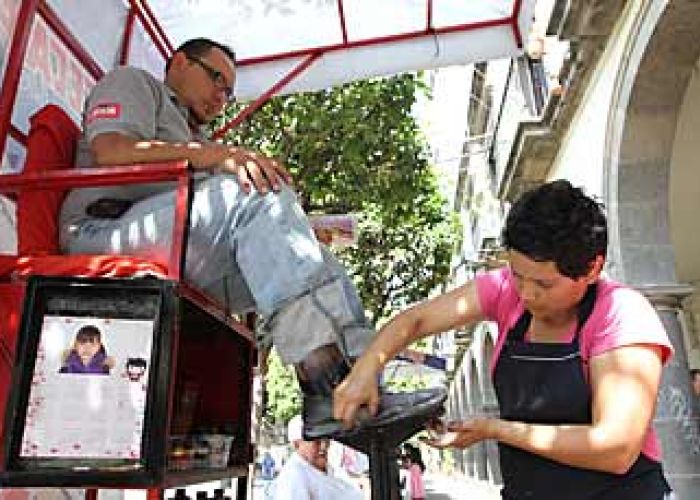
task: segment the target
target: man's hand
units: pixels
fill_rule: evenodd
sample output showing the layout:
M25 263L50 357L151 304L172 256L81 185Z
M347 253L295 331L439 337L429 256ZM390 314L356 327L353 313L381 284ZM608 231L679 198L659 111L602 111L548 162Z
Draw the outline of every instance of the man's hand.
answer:
M377 370L370 367L362 367L364 358L360 358L344 381L334 389L333 414L335 419L342 421L345 428L350 430L356 423L359 409L366 405L371 415L376 415L379 407L379 394L377 382Z
M218 168L237 177L244 191L249 193L252 185L263 194L269 190L278 191L282 183L293 184L291 176L281 163L264 155L241 148L215 143L190 142L186 143L155 140L138 140L121 133L108 132L97 135L91 142L90 146L98 166L121 165L179 160L187 160L194 168L209 169Z
M187 146L190 150L190 162L196 168L220 168L225 172L236 176L241 186L246 193L250 192L252 186L262 194L270 190L279 191L282 183L293 184L292 177L281 163L260 153L253 152L242 148L229 146L222 144L199 144L193 143Z

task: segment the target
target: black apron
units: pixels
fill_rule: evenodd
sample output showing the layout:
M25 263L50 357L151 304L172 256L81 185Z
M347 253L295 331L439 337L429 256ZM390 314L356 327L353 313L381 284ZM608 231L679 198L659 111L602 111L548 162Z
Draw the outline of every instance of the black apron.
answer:
M571 344L526 342L525 338L532 316L527 309L508 333L494 370L494 384L499 403L501 418L507 420L546 424L590 424L592 420L592 400L590 387L585 376L579 348L579 333L592 311L596 296L596 286L591 284L578 307L578 325ZM643 500L661 500L670 489L663 475L660 464L641 454L628 472L621 475L568 466L499 442L500 465L504 483L502 494L503 499L571 500L588 499Z

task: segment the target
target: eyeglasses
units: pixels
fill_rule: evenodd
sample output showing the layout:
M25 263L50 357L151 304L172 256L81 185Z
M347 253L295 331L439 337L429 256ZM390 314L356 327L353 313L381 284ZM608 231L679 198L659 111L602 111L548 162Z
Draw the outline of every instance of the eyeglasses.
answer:
M235 98L233 88L227 84L226 80L222 72L214 68L200 59L195 57L187 56L187 59L197 64L205 71L207 75L214 84L216 88L224 93L228 101L233 101Z

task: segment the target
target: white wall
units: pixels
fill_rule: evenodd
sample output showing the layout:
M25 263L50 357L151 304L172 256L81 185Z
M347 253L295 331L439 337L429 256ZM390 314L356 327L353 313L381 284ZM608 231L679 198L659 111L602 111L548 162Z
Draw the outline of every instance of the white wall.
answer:
M606 143L606 136L616 81L620 72L623 54L634 22L640 10L640 1L636 0L628 3L610 36L611 41L600 58L582 98L580 106L563 138L561 146L549 174L548 180L563 178L569 179L575 186L583 186L589 194L603 197L604 181L604 154Z
M700 184L698 180L698 172L700 168L700 144L698 132L700 128L700 77L697 70L699 61L689 83L680 112L671 159L670 176L670 215L671 237L676 257L676 269L679 282L700 282L700 231L698 231L698 214L700 214Z

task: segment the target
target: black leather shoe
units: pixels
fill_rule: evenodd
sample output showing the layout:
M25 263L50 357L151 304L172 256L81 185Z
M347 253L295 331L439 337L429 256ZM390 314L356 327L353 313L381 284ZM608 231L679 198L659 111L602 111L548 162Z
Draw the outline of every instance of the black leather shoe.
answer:
M304 438L308 440L327 438L338 440L360 449L365 447L361 443L365 434L378 431L406 434L404 440L423 428L428 421L443 414L443 404L447 397L446 389L438 387L409 392L393 393L385 392L380 395L380 406L376 416L371 416L366 412L358 418L360 424L349 430L345 430L340 421L334 419L332 413L333 397L304 395L303 408L304 425L303 432Z

